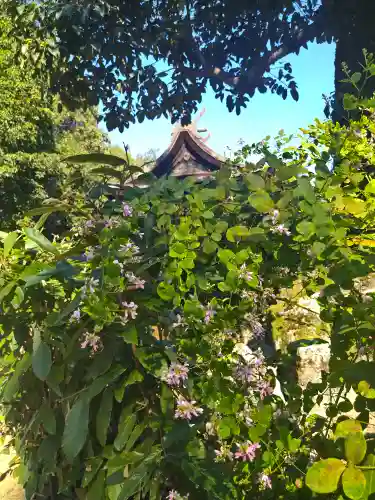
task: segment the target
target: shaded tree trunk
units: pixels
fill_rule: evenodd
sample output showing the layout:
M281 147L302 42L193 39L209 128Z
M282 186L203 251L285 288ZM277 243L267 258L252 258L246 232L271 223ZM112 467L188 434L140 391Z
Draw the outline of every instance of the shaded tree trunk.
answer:
M362 70L361 66L364 62L363 48L375 54L375 0L328 0L331 4L332 12L330 19L332 33L336 41L335 72L335 95L334 118L342 122L346 114L343 109L342 104L343 97L345 93L353 91L353 87L349 84L341 81L347 77L342 67L343 63L347 64L349 71L353 72ZM375 90L375 78L372 78L368 83L363 90L363 94L367 96L371 96Z

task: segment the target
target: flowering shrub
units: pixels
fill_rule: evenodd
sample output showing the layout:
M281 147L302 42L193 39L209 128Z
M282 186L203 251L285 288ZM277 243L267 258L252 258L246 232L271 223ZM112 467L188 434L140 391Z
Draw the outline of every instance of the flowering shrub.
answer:
M358 280L374 272L375 181L356 157L355 164L350 161L350 140L355 148L354 129L372 133L366 117L343 128L329 128L318 123L308 131L298 147L289 145L281 135L273 153L267 143L243 148L233 165L224 166L213 178L202 181L167 179L153 180L148 189L126 186L115 201L104 194L79 215L70 233L51 242L42 235L41 223L7 235L4 241L0 298L4 312L1 320L3 365L2 394L7 424L13 431L21 463L16 472L29 498L106 499L182 499L312 498L314 492L360 499L375 493L373 444L363 437L375 396L373 345L375 302L358 291ZM329 372L320 384L310 384L303 392L292 375L290 358L276 354L269 341L271 324L270 307L284 297L279 290L292 287L300 282L306 295L318 297L321 319L330 327L332 355ZM328 391L334 394L322 418L310 412ZM348 390L357 392L354 408L361 416L336 423L336 416L354 409ZM247 160L253 151L263 153L257 166ZM126 171L114 171L124 187ZM291 298L284 305L292 308L299 297Z

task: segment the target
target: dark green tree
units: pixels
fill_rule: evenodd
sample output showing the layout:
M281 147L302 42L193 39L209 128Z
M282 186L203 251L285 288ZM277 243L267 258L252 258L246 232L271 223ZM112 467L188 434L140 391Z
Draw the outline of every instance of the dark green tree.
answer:
M68 156L79 153L101 151L107 148L106 136L97 127L97 115L94 109L70 111L59 104L58 99L45 92L47 86L33 74L31 67L19 68L15 62L12 40L8 36L11 26L9 19L2 18L0 22L0 109L0 202L1 230L12 228L22 213L39 205L47 198L61 196L63 191L68 194L69 190L65 183L71 168L61 160ZM72 197L77 186L70 186Z
M374 36L372 26L375 10L374 0L236 0L177 0L141 1L93 0L89 2L74 2L47 0L33 3L22 0L7 0L17 25L14 33L20 41L19 51L34 60L41 73L50 76L50 87L72 106L84 101L95 105L102 100L108 129L127 127L132 122L170 115L174 121L180 118L189 121L208 86L212 87L217 98L225 101L229 110L235 110L238 114L255 92L275 92L285 99L289 95L297 101L298 92L291 65L284 58L307 47L308 42L337 42L335 91L336 105L340 105L345 87L342 83L342 63L346 61L354 72L363 58L362 49L374 50Z

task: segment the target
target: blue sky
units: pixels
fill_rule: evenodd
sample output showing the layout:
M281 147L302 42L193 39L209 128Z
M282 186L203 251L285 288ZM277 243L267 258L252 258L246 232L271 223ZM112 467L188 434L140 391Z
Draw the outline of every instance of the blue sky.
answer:
M225 154L227 146L235 150L239 140L243 139L246 143L252 143L262 139L267 135L275 136L281 128L287 133L296 133L300 127L304 127L311 123L315 117L322 118L324 105L322 95L330 93L333 89L334 77L334 44L314 44L309 45L308 50L303 49L298 57L294 55L282 61L290 61L293 67L293 73L299 86L300 99L298 103L294 102L289 96L285 102L281 97L270 93L262 94L256 93L240 116L228 112L224 102L215 99L212 91L208 90L203 100L202 107L206 107L206 112L200 123L201 128L207 128L212 135L207 144L219 154ZM128 144L133 156L144 153L151 149L155 149L160 154L165 150L170 141L172 126L167 119L162 118L154 121L146 121L141 124L132 125L121 134L116 130L109 134L112 143L116 145Z

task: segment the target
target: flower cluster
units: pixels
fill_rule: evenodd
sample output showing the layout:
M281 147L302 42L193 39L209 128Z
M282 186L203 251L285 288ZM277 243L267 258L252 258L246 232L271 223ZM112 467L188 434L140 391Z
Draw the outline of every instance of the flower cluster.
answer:
M262 489L272 489L272 482L270 477L264 473L260 473L258 476L258 483Z
M278 224L271 228L271 232L281 234L287 235L287 236L291 235L291 233L287 227L283 224Z
M199 415L203 413L203 409L196 406L196 401L189 401L180 396L177 402L175 413L175 418L185 419L186 420L190 420L194 417L198 417Z
M165 380L168 385L173 386L179 386L184 384L188 378L189 368L187 364L173 363L172 362L170 366L166 375L165 376Z
M86 332L85 334L84 332L84 339L81 344L81 348L84 349L88 347L90 347L91 348L93 352L97 352L101 347L102 345L100 337L94 334L95 333L90 333Z
M130 319L134 319L136 318L138 313L137 314L138 305L137 305L132 301L128 303L128 302L125 301L121 303L124 308L124 317L125 321L128 321Z
M166 500L187 500L189 495L183 496L180 494L175 490L170 490L167 495Z
M248 271L245 264L244 264L240 267L240 271L239 275L240 279L242 279L249 282L250 281L252 281L254 277L254 273L250 271Z
M245 384L250 384L253 380L253 370L251 366L247 365L240 364L236 367L235 367L233 375L235 379Z
M205 313L204 321L206 324L210 323L210 322L213 318L216 313L214 309L210 306L206 308Z
M129 205L127 203L123 203L123 213L124 217L130 217L133 213L133 208Z
M80 309L78 309L74 311L71 316L70 319L71 322L78 322L80 320L81 316L81 314Z
M245 441L247 442L241 444L237 444L238 448L234 455L236 459L244 461L248 461L253 462L256 457L256 451L261 448L259 443L253 443L249 441Z
M90 294L93 294L98 286L99 284L99 280L97 279L91 278L87 280L84 286L82 288L82 296L85 297L89 291Z
M145 280L143 280L136 276L131 272L127 272L125 275L130 285L128 288L132 290L137 289L144 289Z
M216 456L215 461L218 462L232 461L234 455L230 449L228 445L224 444L220 446L219 450L215 450L215 454Z

